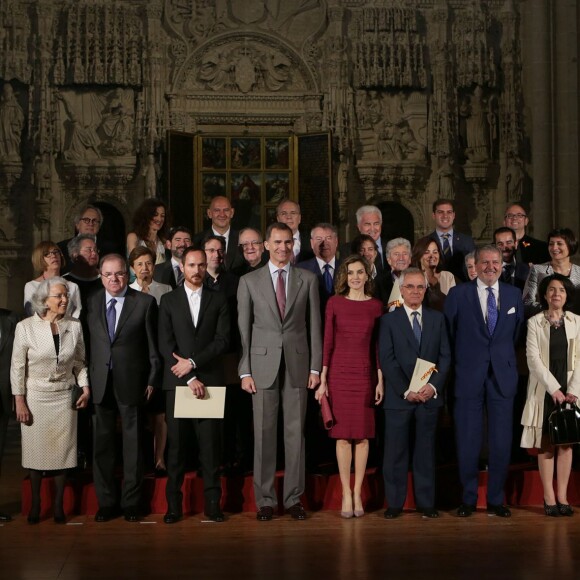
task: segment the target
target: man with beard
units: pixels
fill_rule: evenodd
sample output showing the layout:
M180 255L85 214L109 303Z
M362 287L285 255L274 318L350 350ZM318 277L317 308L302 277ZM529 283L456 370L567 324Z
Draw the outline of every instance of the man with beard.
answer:
M182 284L183 280L183 275L181 269L181 261L184 250L192 245L192 236L191 231L187 228L182 226L178 226L170 229L166 247L171 251L171 260L167 260L163 263L156 265L154 272L153 279L157 282L170 285L173 289Z
M518 261L516 257L516 252L518 245L515 231L511 228L507 227L500 227L494 231L493 237L495 245L502 253L502 273L500 279L503 282L519 288L522 292L529 273L529 265L524 262Z

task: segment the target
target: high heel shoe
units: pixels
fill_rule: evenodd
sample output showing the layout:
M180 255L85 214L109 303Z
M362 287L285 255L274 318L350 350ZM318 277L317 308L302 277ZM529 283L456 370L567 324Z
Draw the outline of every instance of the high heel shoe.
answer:
M573 515L574 511L572 507L568 504L562 504L558 502L557 503L557 508L560 514L560 515L565 516L571 517Z
M347 496L343 496L342 504L341 517L347 519L349 519L353 517L354 513L352 507L352 496L350 496L350 502L349 502L351 505L350 509L344 509L344 501Z
M39 523L40 519L40 509L36 510L37 509L31 509L27 517L27 523L31 525L35 525Z
M548 505L544 499L544 511L546 516L555 517L559 517L560 513L557 505Z
M365 515L364 509L360 509L362 510L355 510L353 511L354 517L355 517L359 518L364 516L364 513Z

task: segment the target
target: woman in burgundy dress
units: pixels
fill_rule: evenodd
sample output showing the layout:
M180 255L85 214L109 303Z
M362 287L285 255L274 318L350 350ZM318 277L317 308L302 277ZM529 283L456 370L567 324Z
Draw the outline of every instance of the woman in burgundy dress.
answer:
M328 395L335 422L329 434L336 440L336 450L342 489L342 517L349 518L353 516L360 517L364 515L361 492L367 462L369 447L368 439L375 436L375 406L381 403L384 394L382 374L377 364L377 340L378 322L382 314L382 302L372 297L372 283L370 265L363 256L349 256L340 266L335 281L335 295L329 299L326 310L323 359L323 367L320 386L315 397L319 400ZM354 491L350 486L350 474L353 457L355 470Z

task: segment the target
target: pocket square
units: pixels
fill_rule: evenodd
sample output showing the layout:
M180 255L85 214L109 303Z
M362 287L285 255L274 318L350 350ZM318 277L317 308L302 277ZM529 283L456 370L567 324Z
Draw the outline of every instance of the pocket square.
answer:
M507 315L514 314L516 312L515 307L513 307L508 310Z

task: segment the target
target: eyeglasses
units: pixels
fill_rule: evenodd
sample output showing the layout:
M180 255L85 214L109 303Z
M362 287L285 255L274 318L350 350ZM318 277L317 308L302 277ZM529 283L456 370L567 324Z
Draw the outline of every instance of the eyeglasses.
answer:
M97 225L101 223L101 221L97 218L93 218L84 217L80 218L80 222L81 221L87 225Z
M255 240L257 241L252 241L239 244L239 248L240 247L245 250L250 248L251 247L257 247L264 243L260 241Z
M204 251L207 253L213 254L215 253L222 254L225 252L221 249L207 248Z
M419 292L426 290L426 286L422 285L416 285L409 284L402 286L402 287L410 291L418 290Z
M52 250L51 250L44 253L44 257L55 256L60 256L61 253L60 250L56 249Z
M101 276L107 279L116 278L122 278L126 276L126 272L120 272L112 273L106 272L108 273L101 273Z
M523 219L527 217L527 215L523 213L509 213L505 215L505 219Z
M60 300L63 299L67 299L69 298L69 294L67 293L59 293L61 294L52 295L48 295L48 297L52 297L57 298Z

